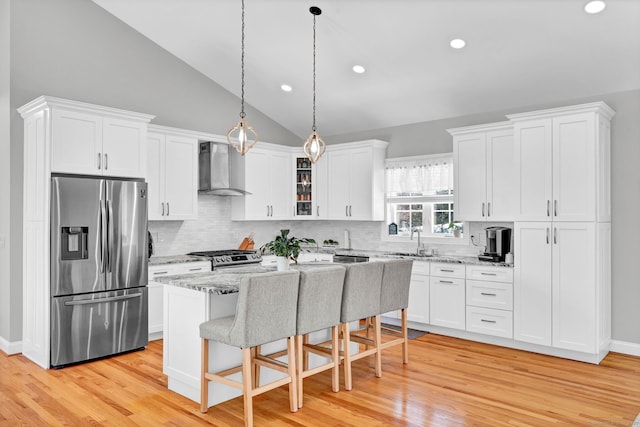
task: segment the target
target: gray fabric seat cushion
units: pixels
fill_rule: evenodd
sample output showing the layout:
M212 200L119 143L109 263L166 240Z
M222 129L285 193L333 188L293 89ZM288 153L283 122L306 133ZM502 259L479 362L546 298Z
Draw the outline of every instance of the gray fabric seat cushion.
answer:
M200 325L200 337L224 343L235 347L246 348L271 342L296 335L296 319L298 295L299 272L291 270L284 272L274 272L248 275L243 277L240 284L235 316L231 322L229 317L210 320Z
M388 260L383 262L384 266L382 280L380 307L380 314L395 310L399 310L408 307L408 302L413 260L407 259L396 259L394 260Z
M297 329L297 336L328 328L340 324L340 319L342 295L346 269L342 266L336 265L300 271L300 280L298 300Z
M346 270L345 280L343 292L341 314L341 322L349 322L380 314L380 294L382 281L382 277L384 264L381 262L362 262L364 263L345 264Z

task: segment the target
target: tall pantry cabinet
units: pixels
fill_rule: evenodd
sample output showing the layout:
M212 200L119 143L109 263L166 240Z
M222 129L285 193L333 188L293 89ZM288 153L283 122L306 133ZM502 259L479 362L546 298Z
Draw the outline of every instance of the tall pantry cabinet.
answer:
M514 124L514 136L515 184L518 196L516 200L514 234L514 339L528 343L551 346L570 356L597 363L607 354L610 341L610 296L611 292L610 243L611 230L610 191L610 121L615 112L603 102L511 115L507 116Z

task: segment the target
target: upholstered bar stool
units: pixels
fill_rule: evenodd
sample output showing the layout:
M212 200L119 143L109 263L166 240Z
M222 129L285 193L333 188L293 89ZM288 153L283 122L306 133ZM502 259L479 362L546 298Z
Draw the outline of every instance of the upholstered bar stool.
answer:
M398 310L401 310L401 332L394 329L382 327L386 336L393 336L391 340L381 341L379 347L381 351L385 348L396 345L402 344L402 358L404 364L408 364L408 340L407 311L412 268L413 264L413 260L405 259L397 259L393 260L387 260L383 262L384 267L383 271L380 304L380 314Z
M303 379L317 373L332 369L332 391L339 392L339 367L340 363L339 330L342 298L345 275L345 267L338 265L332 266L315 266L307 269L300 265L300 280L298 300L296 345L298 408L303 407ZM323 330L331 328L331 348L309 343L309 333ZM315 354L331 360L319 366L309 369L308 365L309 353Z
M345 381L345 390L352 390L351 362L375 354L375 375L379 378L382 374L379 348L380 338L380 297L383 269L383 262L362 262L364 263L345 264L346 270L341 309L341 324L343 344L343 357ZM367 319L367 325L372 317L373 337L359 335L358 331L350 331L350 322ZM365 344L367 348L351 355L350 342Z
M287 271L247 275L241 279L235 315L208 321L200 324L200 335L202 339L201 384L201 412L208 412L208 381L216 381L242 390L244 395L244 417L246 426L253 426L252 397L289 383L290 410L295 413L298 408L296 391L294 338L296 334L296 320L298 296L299 275L298 271ZM209 372L209 341L215 341L242 349L242 365L237 367L214 373ZM287 364L260 354L254 349L258 346L287 338ZM286 377L261 386L253 378L256 365L286 373ZM242 382L231 380L227 376L242 371Z

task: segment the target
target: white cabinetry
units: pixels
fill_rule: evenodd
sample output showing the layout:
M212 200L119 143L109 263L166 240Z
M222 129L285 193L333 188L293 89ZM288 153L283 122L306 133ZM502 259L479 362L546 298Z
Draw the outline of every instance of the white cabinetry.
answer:
M197 219L198 209L197 193L198 189L198 139L178 129L150 125L148 136L147 160L148 204L149 220L180 220Z
M610 342L610 275L610 120L614 113L605 103L595 103L509 116L515 123L516 181L520 195L514 237L514 338L519 341L548 346L575 354L586 360L598 362L607 354Z
M163 284L154 281L154 278L180 274L181 275L208 271L212 270L210 261L199 261L197 262L182 263L172 264L150 265L148 269L149 274L148 293L148 331L150 340L162 338L163 326Z
M456 221L512 221L514 196L513 187L514 164L513 159L514 150L513 141L513 126L509 121L489 124L447 130L453 137L454 163L454 204Z
M274 220L291 219L293 215L293 179L292 154L289 148L267 143L261 143L242 156L233 150L230 151L230 171L232 171L232 187L242 188L252 194L241 197L233 197L232 202L232 219L237 220Z
M51 124L51 171L63 173L128 177L145 177L146 169L146 134L147 124L152 116L135 113L124 113L118 110L65 100L52 99Z
M513 270L509 268L478 265L466 265L466 331L488 334L508 338L513 338L513 320L512 316L513 302Z
M376 140L334 145L329 146L325 154L327 165L327 191L330 196L327 201L328 219L341 220L368 220L379 221L384 219L384 161L386 149L388 143Z
M422 261L414 261L412 269L411 280L409 294L409 304L407 310L407 321L414 322L425 324L429 324L429 314L430 302L429 285L430 263Z
M430 270L431 275L430 280L430 324L455 329L465 330L465 267L463 264L443 263L432 263Z
M605 103L598 102L576 106L507 116L514 122L515 140L516 189L519 199L516 210L516 221L593 221L610 222L610 120L614 113Z

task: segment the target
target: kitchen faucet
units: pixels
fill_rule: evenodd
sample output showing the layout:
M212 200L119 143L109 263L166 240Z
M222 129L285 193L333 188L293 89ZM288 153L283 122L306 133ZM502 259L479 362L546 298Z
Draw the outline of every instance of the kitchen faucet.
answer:
M425 251L424 245L421 243L421 239L420 230L416 227L415 227L411 229L411 234L410 239L413 240L413 238L414 230L417 234L417 245L416 254L419 255Z

